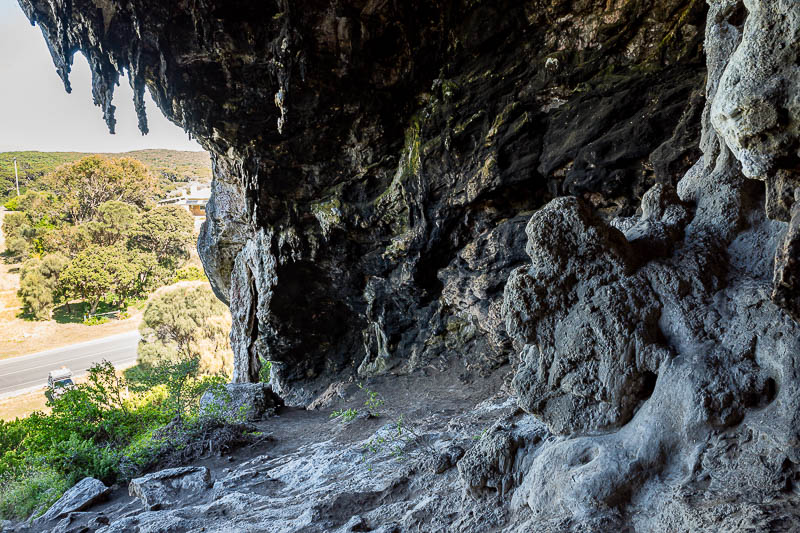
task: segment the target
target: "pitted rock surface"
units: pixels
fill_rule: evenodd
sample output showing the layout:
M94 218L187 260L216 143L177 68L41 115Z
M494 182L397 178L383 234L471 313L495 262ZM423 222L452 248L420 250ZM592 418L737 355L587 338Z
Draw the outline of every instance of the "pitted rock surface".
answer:
M619 427L630 419L635 408L649 396L658 367L671 355L669 349L661 343L658 321L661 315L660 301L646 280L634 275L635 261L631 246L621 232L593 216L588 206L573 198L561 198L552 201L532 216L526 230L529 240L526 248L533 265L515 270L506 286L504 307L507 319L507 331L523 345L513 386L522 408L539 415L555 433L571 433Z

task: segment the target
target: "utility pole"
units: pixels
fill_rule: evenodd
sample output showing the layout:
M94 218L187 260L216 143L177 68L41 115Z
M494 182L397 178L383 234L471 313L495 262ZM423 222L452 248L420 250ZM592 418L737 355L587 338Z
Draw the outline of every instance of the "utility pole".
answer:
M17 164L17 160L18 159L14 158L15 178L17 196L20 196L19 187L18 175Z

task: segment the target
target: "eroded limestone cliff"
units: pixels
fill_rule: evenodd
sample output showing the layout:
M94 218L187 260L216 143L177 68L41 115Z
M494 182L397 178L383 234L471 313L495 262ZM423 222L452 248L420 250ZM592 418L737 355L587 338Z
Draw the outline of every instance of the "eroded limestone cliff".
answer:
M792 531L800 528L797 510L800 454L800 162L798 150L800 6L793 0L509 1L180 2L19 0L31 20L40 25L66 86L73 53L86 52L93 70L95 99L113 129L111 94L121 71L129 72L143 131L147 128L141 95L146 85L164 114L190 131L214 156L214 193L198 248L216 293L231 305L237 382L256 379L262 358L273 361L275 388L290 405L309 405L327 386L352 375L385 379L431 366L482 375L510 363L513 399L528 415L491 404L480 409L502 416L487 438L455 456L447 450L466 446L469 424L462 416L430 438L455 469L400 473L387 467L370 476L336 465L323 443L266 470L278 476L316 461L345 482L327 486L320 475L294 479L298 509L268 520L235 496L237 483L221 484L213 502L194 511L211 515L207 527L225 527L215 510L226 505L263 526L282 519L286 531L435 530L470 531ZM382 494L338 517L303 521L302 498L324 487L333 494ZM254 489L248 495L262 512L279 500ZM165 519L190 520L184 512L138 522L143 531ZM500 504L494 514L485 512L487 498Z

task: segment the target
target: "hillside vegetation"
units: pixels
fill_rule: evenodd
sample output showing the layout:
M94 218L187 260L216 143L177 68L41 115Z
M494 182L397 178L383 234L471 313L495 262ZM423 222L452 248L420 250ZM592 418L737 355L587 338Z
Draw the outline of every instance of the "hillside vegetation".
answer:
M14 157L17 160L21 193L31 188L39 190L41 178L61 165L78 160L90 154L78 152L47 152L23 151L21 152L0 152L0 201L15 195ZM211 164L209 154L205 152L176 151L159 149L133 151L122 154L99 154L116 157L130 157L144 163L159 179L165 185L171 183L195 181L208 182L211 177ZM164 186L165 191L171 188Z

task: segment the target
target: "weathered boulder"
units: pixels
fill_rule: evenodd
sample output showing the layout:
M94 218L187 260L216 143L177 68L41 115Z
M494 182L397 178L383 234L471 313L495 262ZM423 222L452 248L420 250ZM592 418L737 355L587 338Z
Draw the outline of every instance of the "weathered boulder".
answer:
M531 266L517 271L505 289L508 330L522 343L520 369L514 380L522 405L558 430L544 401L565 390L576 395L561 375L598 376L611 364L593 355L611 339L619 343L635 336L607 329L630 309L637 314L657 305L654 317L638 316L632 322L650 328L650 341L669 350L667 357L652 359L652 390L627 416L619 430L552 441L538 450L511 504L534 512L527 525L544 531L629 529L653 531L795 530L800 520L795 508L797 495L787 489L798 474L798 378L795 370L800 352L800 323L791 318L796 304L796 229L785 213L796 213L797 203L786 194L798 156L786 150L796 139L797 47L785 41L800 28L800 11L794 3L758 1L711 1L706 42L709 72L702 144L704 156L677 185L678 198L655 188L644 196L639 216L614 221L629 243L603 237L597 254L572 235L609 235L604 221L574 216L574 206L548 213L548 206L532 217L529 230ZM610 301L595 306L584 296L608 281L624 288L627 299L644 298L629 308ZM639 355L649 344L636 341L630 351L613 350L614 378L642 370ZM548 320L565 319L562 309L572 305L579 320L591 320L599 311L604 319L585 329L565 327L559 336L544 337ZM585 348L566 361L546 357L576 336ZM607 387L594 397L621 406L632 389ZM573 425L592 421L594 410L576 410L564 418ZM606 382L599 379L580 389L591 393ZM540 387L532 395L523 386L531 381ZM553 288L564 274L567 289ZM647 509L646 518L631 509ZM559 229L542 239L551 226ZM766 187L747 178L766 181ZM564 199L564 207L576 201Z
M200 400L200 409L202 414L222 418L233 421L254 421L259 420L267 413L283 405L282 401L272 390L271 386L266 383L234 383L226 385L223 389L213 389L205 393Z
M176 505L185 505L191 501L193 496L202 495L211 487L210 471L205 467L178 467L155 472L132 480L129 484L129 494L140 499L146 510L153 510L169 508Z
M671 354L661 340L658 325L662 306L647 281L633 275L636 263L631 246L620 232L593 215L587 205L574 198L560 198L551 202L532 216L526 230L531 266L515 270L506 285L504 307L507 331L522 347L518 369L513 384L521 406L542 418L555 433L570 433L619 427L630 419L636 407L651 394L658 368Z
M37 519L37 523L43 523L64 518L70 513L84 510L107 497L110 492L110 488L95 478L87 477L78 482L77 484L65 492L60 499L53 504L42 516Z

